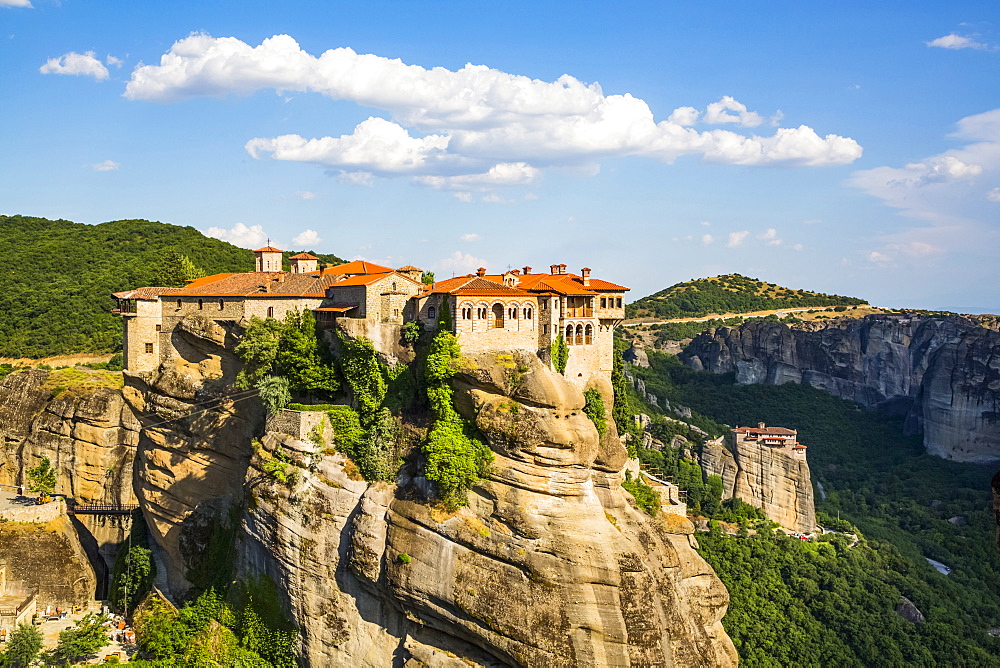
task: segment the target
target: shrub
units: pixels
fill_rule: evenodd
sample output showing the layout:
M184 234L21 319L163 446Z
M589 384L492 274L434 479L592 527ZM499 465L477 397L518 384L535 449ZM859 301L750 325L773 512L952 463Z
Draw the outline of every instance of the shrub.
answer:
M43 457L39 465L28 470L27 477L30 490L44 494L50 494L54 492L57 478L57 472L51 465L49 457Z
M423 325L420 321L414 320L403 324L401 338L406 342L412 345L418 341L423 330Z
M642 482L640 478L632 479L630 471L625 471L625 479L621 483L623 488L627 491L635 498L637 505L644 510L651 516L656 516L660 510L660 494L650 486Z
M561 374L565 373L569 355L569 349L561 332L551 347L551 355L553 368Z
M257 384L258 393L260 398L267 410L268 414L275 415L287 406L291 401L291 395L289 389L289 381L285 378L278 376L267 376Z
M584 392L585 400L584 412L595 425L602 438L607 431L606 411L601 392L595 388L591 388Z
M406 553L398 553L398 561L404 564L410 564L412 559L411 556Z

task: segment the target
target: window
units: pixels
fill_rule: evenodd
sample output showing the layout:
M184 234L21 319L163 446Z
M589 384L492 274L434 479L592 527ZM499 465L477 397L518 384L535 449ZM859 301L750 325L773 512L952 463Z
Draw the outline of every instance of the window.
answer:
M607 306L607 298L603 297L600 300L600 307L602 308L606 308Z
M524 308L523 312L523 316L525 320L531 320L533 315L533 311L529 306L528 308Z
M471 319L472 315L472 309L470 308L463 308L462 311L462 318L465 319Z
M145 343L145 352L150 354L154 352L154 344L152 343Z
M219 309L220 311L224 310L225 304L224 300L220 299L218 303Z
M540 303L540 306L542 310L546 310L548 306L548 304L547 300L542 299Z
M204 304L203 300L199 298L198 303L198 308L199 310L203 310Z
M622 297L621 299L620 297L616 299L616 307L618 308L622 308Z
M272 307L268 307L267 312L267 317L269 318L273 318L274 316L274 308Z
M487 315L487 309L484 307L482 307L477 309L477 315L478 319L486 319Z
M492 314L493 318L492 327L497 328L504 328L504 307L499 303L495 303L492 308Z
M395 292L397 291L397 284L396 282L392 282L392 291Z
M182 307L182 301L183 300L179 299L177 301L177 309L183 308Z
M518 311L517 307L510 307L512 308L508 308L508 318L512 320L516 320L517 319Z
M436 315L436 311L435 307L432 306L427 308L427 314L429 319L435 319Z
M585 328L584 333L584 344L592 344L593 329L592 325L588 324Z
M162 325L160 324L156 324L155 327L155 331L157 332L161 332L162 330Z
M393 316L397 318L399 317L399 310L398 308L394 308L393 311Z

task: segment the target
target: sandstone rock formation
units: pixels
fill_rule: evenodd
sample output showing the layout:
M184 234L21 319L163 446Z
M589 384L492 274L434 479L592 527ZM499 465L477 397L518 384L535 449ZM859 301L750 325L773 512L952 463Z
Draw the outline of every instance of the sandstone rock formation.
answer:
M835 321L814 330L793 330L780 323L752 321L735 328L712 329L696 337L679 357L691 367L719 373L735 372L737 382L776 384L799 381L870 407L879 406L907 414L908 429L923 433L927 452L958 461L983 462L1000 460L1000 340L1000 334L966 318L910 315L880 315L858 320Z
M310 665L384 666L396 660L413 666L520 665L528 666L735 665L735 649L720 624L729 596L712 570L694 551L691 523L673 515L656 522L636 508L619 483L626 454L612 429L602 438L584 413L582 392L530 356L517 362L530 370L513 378L509 368L485 355L471 358L455 381L457 407L486 434L496 458L485 481L470 493L469 506L453 514L425 503L420 492L427 484L405 468L399 487L351 481L339 456L315 457L321 446L271 434L264 442L263 451L281 449L303 474L290 487L265 474L259 463L271 455L256 455L246 481L253 494L238 552L243 573L268 573L285 591L303 629L303 653Z
M745 441L734 446L733 450L721 443L708 442L703 446L700 461L706 475L719 475L724 481L723 499L735 497L762 509L768 518L793 531L808 533L816 529L815 507L809 467L804 457L791 454L785 448L776 448L756 442Z
M0 523L0 566L5 568L8 581L17 583L25 590L36 590L38 604L43 608L48 605L63 606L82 604L92 599L96 585L95 573L82 548L75 532L66 516L62 515L49 523Z

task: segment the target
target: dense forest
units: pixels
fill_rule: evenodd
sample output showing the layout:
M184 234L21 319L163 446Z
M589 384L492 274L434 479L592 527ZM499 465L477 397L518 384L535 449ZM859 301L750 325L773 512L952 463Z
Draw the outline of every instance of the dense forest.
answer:
M109 310L114 307L113 292L149 285L181 286L191 278L226 271L249 271L254 265L251 251L203 235L194 228L140 220L122 220L93 225L21 216L0 216L0 254L5 260L0 275L0 357L35 358L61 354L113 352L121 347L121 322ZM341 262L335 255L320 256L321 261L332 264Z
M689 370L669 355L650 351L651 369L632 368L655 396L692 408L699 419L735 425L760 421L798 429L801 442L807 444L813 481L822 485L815 502L825 525L855 526L863 539L853 548L844 540L802 542L762 529L755 535L729 536L718 530L699 535L701 551L726 584L733 601L723 624L737 645L744 666L815 665L1000 665L1000 640L988 633L1000 624L1000 597L994 585L1000 576L1000 557L996 550L990 491L991 467L945 461L925 454L919 437L903 435L902 419L870 411L807 386L737 386L731 374L715 375ZM894 611L904 596L926 616L926 623L908 623ZM949 575L941 574L927 562L928 557L952 568ZM630 399L639 409L641 400L634 395Z
M626 307L626 315L630 318L649 316L664 318L702 317L712 314L741 313L786 308L859 305L866 303L864 299L789 289L738 274L729 274L710 278L698 279L676 284L652 295L640 299Z

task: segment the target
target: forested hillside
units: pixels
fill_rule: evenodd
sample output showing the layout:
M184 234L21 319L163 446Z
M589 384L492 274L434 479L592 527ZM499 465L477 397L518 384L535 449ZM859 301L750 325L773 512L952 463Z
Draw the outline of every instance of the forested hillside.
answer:
M0 274L0 357L37 357L86 352L113 352L121 347L121 321L109 312L114 305L113 292L149 285L183 286L186 279L219 272L252 270L253 252L200 234L196 229L142 220L122 220L93 225L21 216L0 216L0 257L4 258ZM338 262L336 256L321 256L325 262Z
M629 318L651 316L662 318L701 317L711 314L740 313L785 308L857 305L867 303L862 299L790 289L737 274L730 274L721 276L682 282L626 306L626 314Z
M764 530L756 536L731 537L718 531L699 535L700 550L727 586L733 601L723 624L738 647L742 666L799 665L982 665L1000 665L1000 639L989 636L989 629L1000 626L1000 598L994 585L1000 575L1000 556L995 549L990 490L991 468L947 461L925 454L919 437L903 435L902 419L870 411L807 386L736 386L732 376L696 372L681 365L672 356L650 351L651 369L633 368L651 393L730 425L762 422L798 429L800 441L806 444L813 480L823 486L815 501L827 527L849 522L859 529L863 539L854 547L840 535L829 542L803 542ZM894 610L904 595L926 616L926 623L916 624L902 619ZM946 576L933 569L925 558L938 560L953 569Z

